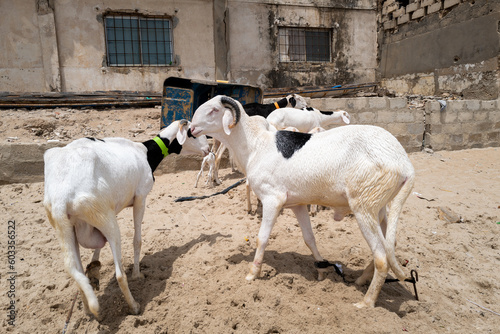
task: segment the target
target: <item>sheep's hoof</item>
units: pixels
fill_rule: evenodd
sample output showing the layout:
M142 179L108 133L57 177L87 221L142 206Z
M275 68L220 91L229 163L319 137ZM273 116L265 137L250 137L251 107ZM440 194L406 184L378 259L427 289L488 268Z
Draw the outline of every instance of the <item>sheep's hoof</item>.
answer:
M134 280L141 280L145 279L145 277L143 273L139 272L137 273L133 273L131 279Z
M132 306L130 307L131 311L132 314L137 315L140 313L140 304L134 301Z
M327 270L328 269L318 269L317 272L318 272L318 276L317 280L320 281L324 280L326 276Z
M366 296L363 301L353 304L356 307L360 309L367 307L375 308L375 302L366 302Z
M246 276L246 280L248 281L252 281L255 280L256 277L257 276L251 273L250 273Z

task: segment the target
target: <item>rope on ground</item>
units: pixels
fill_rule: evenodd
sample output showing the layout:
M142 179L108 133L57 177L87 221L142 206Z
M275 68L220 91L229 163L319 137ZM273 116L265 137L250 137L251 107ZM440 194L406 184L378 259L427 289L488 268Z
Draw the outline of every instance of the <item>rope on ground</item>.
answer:
M219 192L210 195L196 196L180 197L174 200L174 202L190 201L192 200L201 199L205 199L214 196L222 194L225 194L230 190L245 182L247 178L243 178L234 184L223 190Z

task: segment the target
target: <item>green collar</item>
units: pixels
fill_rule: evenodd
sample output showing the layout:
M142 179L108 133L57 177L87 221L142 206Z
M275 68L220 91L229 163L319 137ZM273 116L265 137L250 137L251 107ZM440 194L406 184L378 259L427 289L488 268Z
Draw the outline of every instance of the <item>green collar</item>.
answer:
M165 157L170 153L168 153L168 149L161 138L157 136L152 139L158 144L158 145L161 149L164 158Z

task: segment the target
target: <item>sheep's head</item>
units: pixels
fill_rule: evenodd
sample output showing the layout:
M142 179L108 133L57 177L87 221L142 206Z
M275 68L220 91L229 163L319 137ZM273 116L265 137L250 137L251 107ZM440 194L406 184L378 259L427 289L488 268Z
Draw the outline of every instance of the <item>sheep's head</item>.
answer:
M306 107L307 107L307 103L305 99L301 96L297 94L291 94L286 97L288 101L288 102L293 108L302 109Z
M168 139L171 144L175 139L182 147L181 154L185 155L194 154L200 154L205 156L210 152L208 141L205 135L194 137L191 132L190 122L184 119L174 122L160 132L159 137L164 139Z
M227 96L217 96L203 104L196 110L193 117L191 127L192 133L195 137L201 134L214 135L222 131L228 135L230 134L233 127L240 121L242 108L239 102Z

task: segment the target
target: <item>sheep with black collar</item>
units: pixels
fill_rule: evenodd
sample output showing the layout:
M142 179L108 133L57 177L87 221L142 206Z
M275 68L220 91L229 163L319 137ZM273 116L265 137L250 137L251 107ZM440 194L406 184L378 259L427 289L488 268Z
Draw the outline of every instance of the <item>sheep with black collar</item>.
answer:
M307 107L307 103L305 99L301 96L297 94L291 94L286 97L279 100L273 103L262 104L258 103L250 103L243 105L245 112L250 116L261 116L267 118L272 111L283 108L290 106L293 108L301 109Z
M154 181L153 172L166 155L174 153L179 154L208 154L209 146L205 136L192 137L187 120L174 122L160 132L158 136L143 143L138 143L122 138L106 138L102 140L91 138L84 138L76 140L62 148L51 148L44 153L45 171L45 180L44 205L50 223L56 230L63 251L66 270L76 282L81 292L86 312L92 313L99 319L99 303L86 275L85 276L80 257L79 246L95 250L92 260L97 262L100 249L109 241L114 260L117 281L133 314L139 314L140 306L134 299L130 292L122 262L120 232L116 219L116 214L126 207L133 206L134 228L134 263L132 279L142 277L139 267L139 260L141 245L141 225L145 209L146 197L152 189Z
M299 222L305 242L312 252L314 259L320 263L324 261L317 248L307 209L307 203L334 207L336 220L340 220L348 213L352 211L364 236L372 251L375 265L369 265L358 284L364 284L367 273L374 271L370 286L362 301L356 304L357 307L374 306L389 269L393 271L400 281L407 278L395 256L396 227L403 205L411 191L415 180L414 169L404 149L395 137L382 128L368 125L355 125L340 127L314 134L273 130L266 120L260 117L250 117L244 112L240 103L226 96L217 96L198 107L192 120L191 129L194 136L209 135L219 140L231 150L238 165L246 175L250 186L262 202L262 221L257 240L257 250L246 279L252 280L259 276L265 250L273 226L282 208L291 208ZM318 279L323 279L324 269L318 268Z

